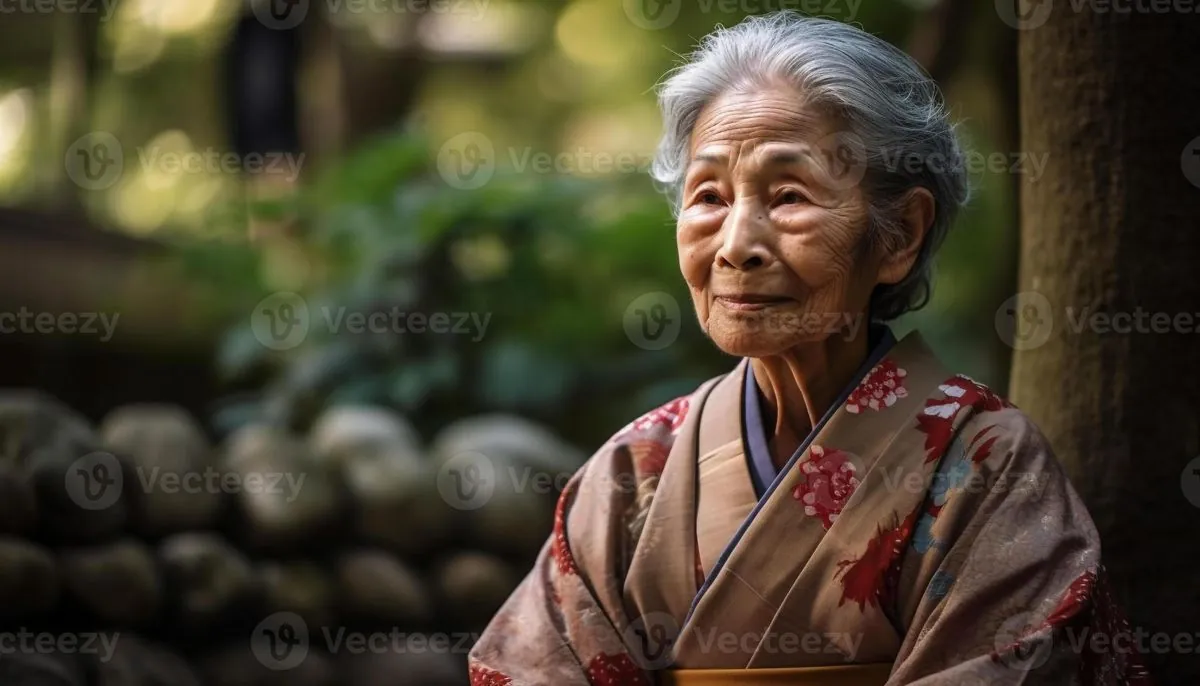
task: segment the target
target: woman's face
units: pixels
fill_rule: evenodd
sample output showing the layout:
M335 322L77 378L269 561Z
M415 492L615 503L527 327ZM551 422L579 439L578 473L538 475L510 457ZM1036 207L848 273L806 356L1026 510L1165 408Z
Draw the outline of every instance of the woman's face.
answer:
M762 357L783 353L800 344L821 341L833 335L850 336L864 323L869 297L880 276L881 259L866 245L867 205L853 169L847 167L834 142L846 142L835 123L804 104L795 91L783 87L729 93L713 101L701 113L693 132L677 228L677 239L681 271L688 284L701 325L720 349L735 356Z

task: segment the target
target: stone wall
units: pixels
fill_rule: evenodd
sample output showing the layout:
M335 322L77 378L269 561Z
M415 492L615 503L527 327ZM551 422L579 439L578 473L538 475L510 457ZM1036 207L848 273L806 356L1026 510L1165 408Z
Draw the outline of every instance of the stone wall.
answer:
M130 686L354 685L434 686L466 683L465 654L489 618L518 582L549 534L555 496L584 457L540 427L519 418L499 415L467 419L447 427L426 447L402 417L374 407L333 407L301 436L273 426L247 425L214 448L196 419L172 405L133 405L115 409L98 428L52 397L33 391L0 391L0 684Z

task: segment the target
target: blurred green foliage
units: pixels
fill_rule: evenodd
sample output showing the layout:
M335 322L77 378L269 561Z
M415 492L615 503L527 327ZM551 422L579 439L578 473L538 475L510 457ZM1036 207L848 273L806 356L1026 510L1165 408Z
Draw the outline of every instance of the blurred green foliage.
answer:
M478 412L511 411L545 421L579 442L597 443L636 413L689 390L727 366L687 315L678 342L660 351L641 350L624 334L624 310L641 294L659 290L673 295L687 314L690 302L677 271L672 222L666 203L639 178L640 192L627 183L554 176L536 178L500 172L479 190L459 190L444 181L431 164L428 139L412 133L399 133L371 143L330 170L286 206L266 209L295 217L303 253L310 256L320 274L301 293L310 311L310 331L302 344L289 351L273 352L256 337L249 317L242 317L223 340L220 365L229 382L263 390L230 398L217 413L217 426L225 432L246 421L268 420L301 428L330 403L369 403L389 406L409 416L426 435L453 419ZM463 333L352 332L327 326L342 313L467 313L488 324ZM255 297L271 291L264 282Z

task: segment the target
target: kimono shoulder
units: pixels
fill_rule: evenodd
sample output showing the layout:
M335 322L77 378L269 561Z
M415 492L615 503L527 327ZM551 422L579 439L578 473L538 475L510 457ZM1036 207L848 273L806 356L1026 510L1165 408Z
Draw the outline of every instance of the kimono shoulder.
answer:
M989 388L960 374L939 385L939 392L928 399L917 421L917 429L925 435L926 460L941 460L929 496L940 505L960 490L966 495L987 495L991 498L961 498L981 504L985 500L1029 500L1028 505L1038 505L1047 488L1062 491L1063 496L1076 497L1063 468L1055 457L1049 442L1030 417ZM1090 525L1090 520L1083 516L1081 524Z
M645 412L614 433L592 456L576 476L585 484L590 479L602 474L621 473L639 483L662 476L669 456L687 425L693 428L698 417L699 409L712 386L724 376L722 375L706 382L689 394L678 397Z

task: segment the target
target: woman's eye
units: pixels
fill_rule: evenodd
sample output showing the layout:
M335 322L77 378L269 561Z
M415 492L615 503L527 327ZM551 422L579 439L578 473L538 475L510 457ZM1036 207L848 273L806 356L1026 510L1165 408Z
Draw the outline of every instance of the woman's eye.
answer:
M710 191L706 191L701 193L698 199L701 204L712 205L722 204L722 199L716 192Z
M779 194L776 201L776 205L785 205L800 204L804 202L805 198L799 193L793 190L787 190Z

